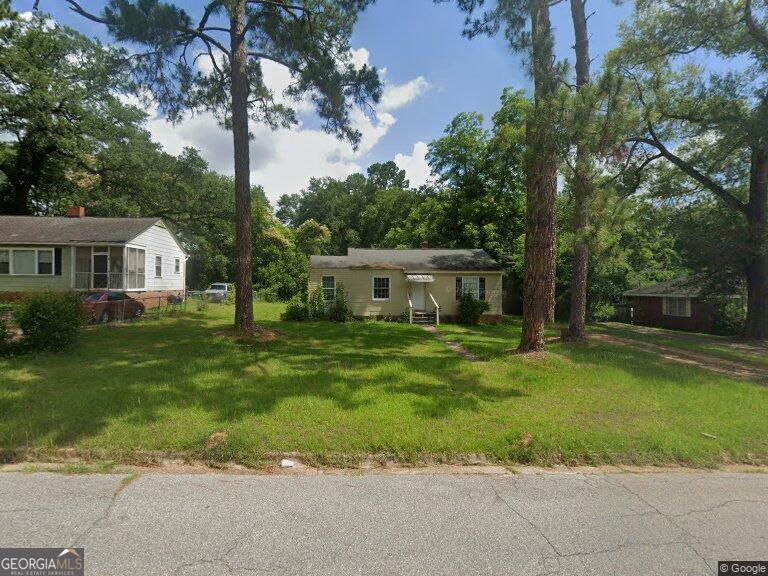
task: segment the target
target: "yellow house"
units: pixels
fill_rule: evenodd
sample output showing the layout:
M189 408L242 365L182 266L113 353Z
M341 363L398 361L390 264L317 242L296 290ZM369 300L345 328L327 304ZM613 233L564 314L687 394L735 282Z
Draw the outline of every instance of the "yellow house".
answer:
M441 319L450 320L456 318L459 295L466 291L489 303L489 310L481 317L484 322L500 322L502 311L502 267L482 249L410 249L406 250L349 248L346 256L310 256L309 293L321 287L327 301L335 300L337 286L343 285L353 314L358 317L394 318L406 315L412 323L439 323Z

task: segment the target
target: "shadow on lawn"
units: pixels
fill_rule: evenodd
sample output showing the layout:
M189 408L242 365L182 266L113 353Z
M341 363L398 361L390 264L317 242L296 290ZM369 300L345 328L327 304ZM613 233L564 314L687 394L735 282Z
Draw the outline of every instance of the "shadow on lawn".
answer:
M477 410L481 402L520 396L520 391L481 384L478 371L420 330L403 324L359 323L348 325L263 322L281 333L281 338L265 344L241 344L215 334L224 324L213 325L204 315L188 314L182 317L89 330L76 350L65 355L28 356L0 362L0 449L31 445L67 446L101 433L113 421L123 421L136 426L166 425L175 418L183 428L185 418L193 418L195 409L208 413L224 427L249 416L273 411L278 403L288 398L311 397L331 401L343 410L355 410L381 400L382 395L399 395L408 400L417 414L427 418L441 418L460 410Z
M702 380L701 376L706 376L707 381L719 378L728 379L726 375L719 375L695 366L689 366L666 361L657 353L624 346L617 343L610 343L591 340L585 343L560 341L558 337L560 326L547 328L548 345L546 350L562 356L575 365L586 366L592 365L617 369L652 384L659 382L683 387L700 385ZM471 351L488 359L501 359L510 357L510 350L515 350L519 342L520 332L520 325L495 325L497 326L455 327L454 336Z

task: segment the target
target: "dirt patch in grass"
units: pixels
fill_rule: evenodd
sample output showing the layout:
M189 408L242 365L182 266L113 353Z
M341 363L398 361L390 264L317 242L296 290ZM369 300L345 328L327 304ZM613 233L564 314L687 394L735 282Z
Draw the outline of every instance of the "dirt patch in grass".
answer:
M637 350L653 352L658 354L666 360L680 364L696 366L717 373L748 380L752 380L764 386L768 386L768 378L764 371L746 362L739 362L703 353L646 342L624 338L612 334L594 333L590 337L596 340L629 347Z
M216 331L216 335L222 337L233 340L239 343L264 343L274 341L280 336L279 332L263 327L257 326L252 334L239 329L231 328Z

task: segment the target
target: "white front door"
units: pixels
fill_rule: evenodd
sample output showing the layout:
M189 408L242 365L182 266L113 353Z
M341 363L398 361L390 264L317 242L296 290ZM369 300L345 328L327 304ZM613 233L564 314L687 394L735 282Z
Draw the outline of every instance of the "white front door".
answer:
M411 285L411 297L414 309L418 310L422 310L426 309L425 287L424 283L417 282L413 282Z

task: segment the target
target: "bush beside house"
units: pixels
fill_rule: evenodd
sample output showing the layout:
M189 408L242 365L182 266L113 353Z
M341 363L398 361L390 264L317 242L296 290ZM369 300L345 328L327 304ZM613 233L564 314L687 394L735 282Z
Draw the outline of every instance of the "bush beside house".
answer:
M87 315L80 295L73 292L41 292L30 294L23 298L14 312L15 320L23 333L21 344L24 349L31 351L40 351L44 350L59 351L64 350L73 345L87 320Z
M465 325L474 325L478 324L483 313L489 310L489 305L487 301L477 299L472 293L467 291L460 295L458 306L458 311L459 323Z

